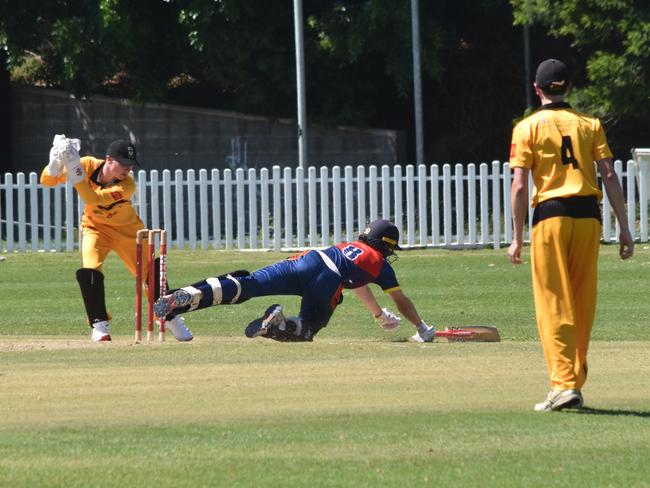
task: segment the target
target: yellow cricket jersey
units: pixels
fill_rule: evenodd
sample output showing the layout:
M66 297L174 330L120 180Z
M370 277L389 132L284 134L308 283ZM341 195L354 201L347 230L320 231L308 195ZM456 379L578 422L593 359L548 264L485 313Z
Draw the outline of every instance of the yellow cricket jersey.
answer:
M107 184L103 185L98 182L98 176L105 161L92 157L82 157L81 163L86 173L86 178L74 186L85 205L85 209L82 218L82 226L88 226L94 223L115 226L121 226L142 223L131 203L131 198L135 192L135 183L131 175L123 180L116 180ZM55 186L64 182L68 179L65 169L60 176L51 176L45 168L41 175L41 184L45 186Z
M537 112L518 123L513 130L509 164L512 169L518 167L531 169L535 186L531 204L534 208L538 204L549 199L576 196L596 196L599 202L603 196L598 186L594 162L601 159L612 157L601 123L598 119L573 110L569 104L561 102L544 105Z

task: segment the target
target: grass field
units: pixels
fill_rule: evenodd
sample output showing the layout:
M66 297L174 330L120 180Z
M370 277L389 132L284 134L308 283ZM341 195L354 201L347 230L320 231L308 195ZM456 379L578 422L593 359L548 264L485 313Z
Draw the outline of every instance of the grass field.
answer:
M504 251L405 251L395 265L402 285L428 322L438 325L490 324L498 326L504 342L493 344L415 344L403 342L414 330L405 323L396 332L384 333L349 293L327 328L310 344L281 344L263 339L245 340L242 327L262 312L273 299L257 299L238 306L221 307L186 315L196 339L190 343L133 344L133 281L113 257L106 264L108 305L112 314L113 343L91 344L74 275L79 263L79 254L8 255L0 264L0 295L3 306L0 328L0 487L55 487L342 486L650 486L650 366L648 294L649 248L640 245L631 262L617 260L615 246L603 246L601 257L599 303L590 358L590 379L584 390L586 410L539 415L531 407L547 393L547 376L535 330L528 263L516 268L508 262ZM180 285L239 268L254 269L285 256L273 253L174 251L169 256L171 285ZM282 297L290 312L297 308L297 299Z

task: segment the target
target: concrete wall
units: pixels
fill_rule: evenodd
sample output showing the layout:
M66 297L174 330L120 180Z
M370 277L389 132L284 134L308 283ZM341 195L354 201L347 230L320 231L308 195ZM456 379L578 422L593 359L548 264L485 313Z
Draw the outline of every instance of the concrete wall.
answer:
M80 138L82 142L81 154L103 157L108 143L115 139L130 139L135 143L144 169L261 168L276 164L294 166L298 164L297 126L294 120L278 120L229 112L163 104L138 104L125 100L97 96L89 100L79 100L60 91L13 85L12 90L12 171L40 171L47 161L54 134L64 133L68 136ZM392 164L405 159L404 135L398 131L369 129L365 130L341 127L327 128L308 126L308 166L344 164Z

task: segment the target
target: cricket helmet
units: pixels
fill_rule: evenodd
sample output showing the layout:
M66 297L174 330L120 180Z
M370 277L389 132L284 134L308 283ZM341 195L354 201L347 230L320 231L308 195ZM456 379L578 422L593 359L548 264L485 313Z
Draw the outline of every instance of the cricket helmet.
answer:
M398 228L390 221L381 219L370 222L359 238L360 241L365 242L372 247L381 252L386 257L393 255L396 250L402 250L398 244L400 236Z

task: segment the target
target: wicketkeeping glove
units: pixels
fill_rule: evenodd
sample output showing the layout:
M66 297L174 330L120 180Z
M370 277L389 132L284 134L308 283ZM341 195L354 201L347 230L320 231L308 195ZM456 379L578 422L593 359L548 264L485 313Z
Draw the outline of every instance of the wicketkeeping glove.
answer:
M399 327L401 318L387 309L388 308L383 308L381 314L375 317L375 321L386 331L390 331L394 330Z
M52 148L50 150L49 158L49 162L47 166L47 173L52 176L59 176L61 173L64 165L61 153L65 151L66 143L66 136L62 134L58 134L54 136Z
M79 139L66 139L65 146L61 154L61 158L67 170L68 175L68 179L72 184L76 184L84 180L86 176L85 170L81 164L79 155L80 143Z

